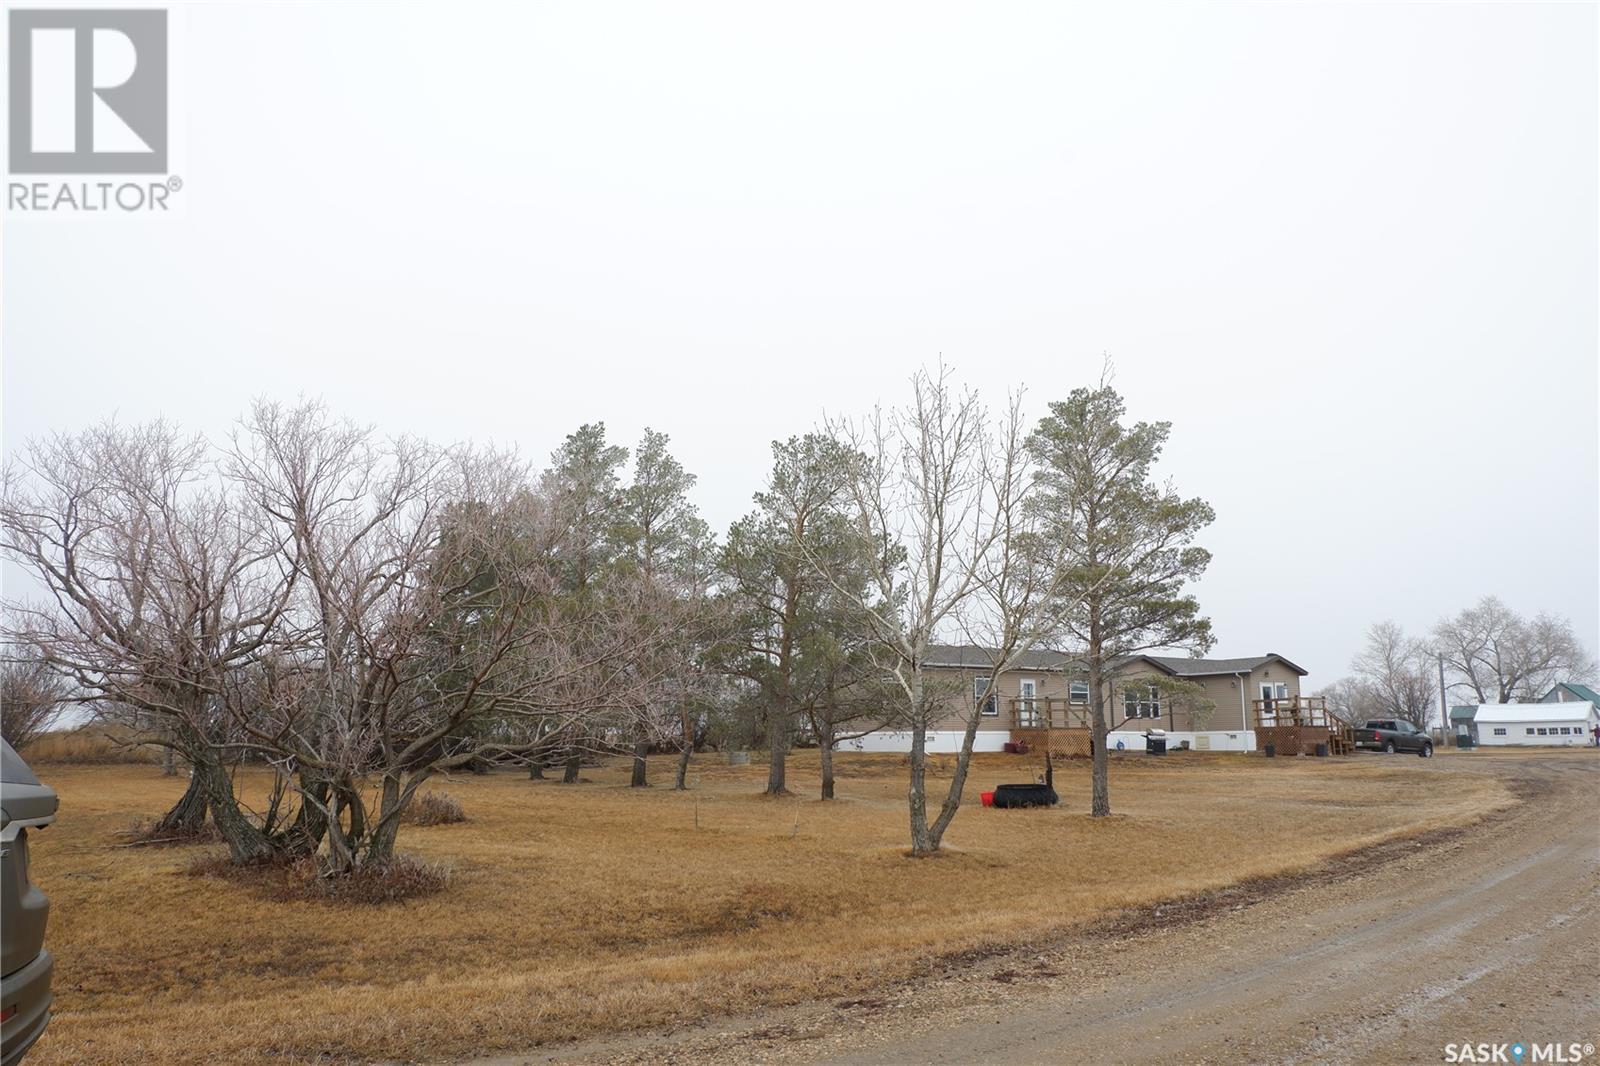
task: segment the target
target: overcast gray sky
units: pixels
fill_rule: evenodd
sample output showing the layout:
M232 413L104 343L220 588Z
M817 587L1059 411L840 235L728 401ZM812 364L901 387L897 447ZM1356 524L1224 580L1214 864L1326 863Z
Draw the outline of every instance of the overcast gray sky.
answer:
M391 430L513 443L542 460L576 424L599 419L624 443L649 425L670 433L717 528L742 513L768 466L768 441L905 394L908 374L941 355L996 399L1025 383L1034 409L1093 379L1110 352L1133 416L1174 423L1165 472L1216 506L1212 569L1199 590L1225 655L1284 653L1323 683L1343 674L1368 622L1388 616L1417 629L1491 591L1521 610L1566 614L1592 649L1600 642L1600 471L1597 467L1597 11L1595 4L1089 5L444 3L190 6L175 25L184 215L155 221L8 219L4 235L4 445L102 419L165 416L219 436L253 396L321 395L340 411Z

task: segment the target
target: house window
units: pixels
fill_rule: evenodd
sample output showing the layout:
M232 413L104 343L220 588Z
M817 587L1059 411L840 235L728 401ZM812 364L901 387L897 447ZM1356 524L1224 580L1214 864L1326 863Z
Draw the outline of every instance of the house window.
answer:
M1547 728L1543 727L1537 729L1538 735L1542 736L1547 735Z
M1069 701L1075 705L1086 705L1089 701L1089 685L1087 681L1072 681L1069 685Z
M1156 685L1148 685L1143 691L1131 687L1124 692L1124 719L1143 718L1161 718L1160 692Z
M1507 730L1504 728L1497 728L1499 727L1493 729L1493 735L1498 736L1503 736L1507 735Z
M975 677L973 697L976 702L982 700L980 714L984 716L998 716L997 696L990 692L985 699L990 681L990 677Z
M1525 730L1526 735L1534 735L1536 731L1533 727L1526 727Z

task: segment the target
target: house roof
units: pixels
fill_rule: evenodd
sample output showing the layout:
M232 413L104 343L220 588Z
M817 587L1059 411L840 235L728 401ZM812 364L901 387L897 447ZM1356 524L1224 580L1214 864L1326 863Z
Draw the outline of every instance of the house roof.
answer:
M929 644L926 666L962 669L989 669L993 663L993 651L976 645L957 645ZM1059 652L1037 649L1022 652L1018 663L1013 669L1037 671L1062 671L1084 668L1080 659Z
M1479 723L1508 723L1519 724L1557 721L1562 722L1584 721L1595 713L1595 705L1588 701L1569 701L1553 703L1498 704L1485 704L1477 706L1475 720Z
M1168 674L1181 677L1202 677L1248 673L1274 662L1280 662L1303 677L1308 672L1278 654L1270 652L1263 656L1217 659L1145 655L1132 656L1107 665L1115 672L1131 663L1145 660ZM960 669L988 669L993 663L993 652L981 646L930 644L926 666ZM1024 652L1014 669L1047 672L1085 671L1088 667L1082 658L1055 651L1038 649Z
M1575 683L1559 683L1543 698L1545 701L1556 702L1551 700L1551 696L1559 690L1564 689L1579 700L1588 701L1600 707L1600 694L1587 686Z
M1269 652L1264 656L1214 659L1144 655L1139 657L1176 676L1183 677L1198 677L1241 674L1246 674L1274 662L1280 662L1301 676L1307 675L1307 671L1279 654Z

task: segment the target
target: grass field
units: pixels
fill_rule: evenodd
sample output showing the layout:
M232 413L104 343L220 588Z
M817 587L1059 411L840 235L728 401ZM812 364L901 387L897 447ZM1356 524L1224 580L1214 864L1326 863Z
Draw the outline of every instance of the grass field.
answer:
M1113 819L1088 819L1088 766L1077 762L1056 775L1064 805L1051 811L982 810L976 792L1005 780L1029 780L1038 766L1026 756L980 756L943 858L909 860L900 756L840 756L838 801L815 801L816 753L794 756L791 799L759 797L765 766L696 765L690 793L625 788L625 766L592 769L576 787L506 774L435 782L463 803L467 823L403 830L400 848L452 868L452 884L442 895L382 907L275 901L250 886L187 872L209 846L117 848L133 818L158 814L183 787L151 765L40 766L63 799L60 823L34 838L33 871L53 901L48 944L57 957L55 1019L32 1060L38 1063L446 1059L822 996L844 996L923 971L944 955L1058 932L1114 910L1306 866L1383 839L1466 821L1510 801L1498 783L1471 775L1429 773L1423 760L1371 757L1314 760L1191 754L1115 761L1112 772ZM650 767L656 781L670 782L669 759Z

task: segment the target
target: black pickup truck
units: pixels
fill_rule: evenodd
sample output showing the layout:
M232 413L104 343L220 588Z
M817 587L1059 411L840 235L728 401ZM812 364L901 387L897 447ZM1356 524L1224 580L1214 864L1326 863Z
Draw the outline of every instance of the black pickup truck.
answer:
M1380 751L1391 754L1397 752L1413 752L1425 758L1433 756L1433 743L1428 734L1419 730L1409 722L1402 720L1370 720L1354 730L1354 744L1357 749Z

